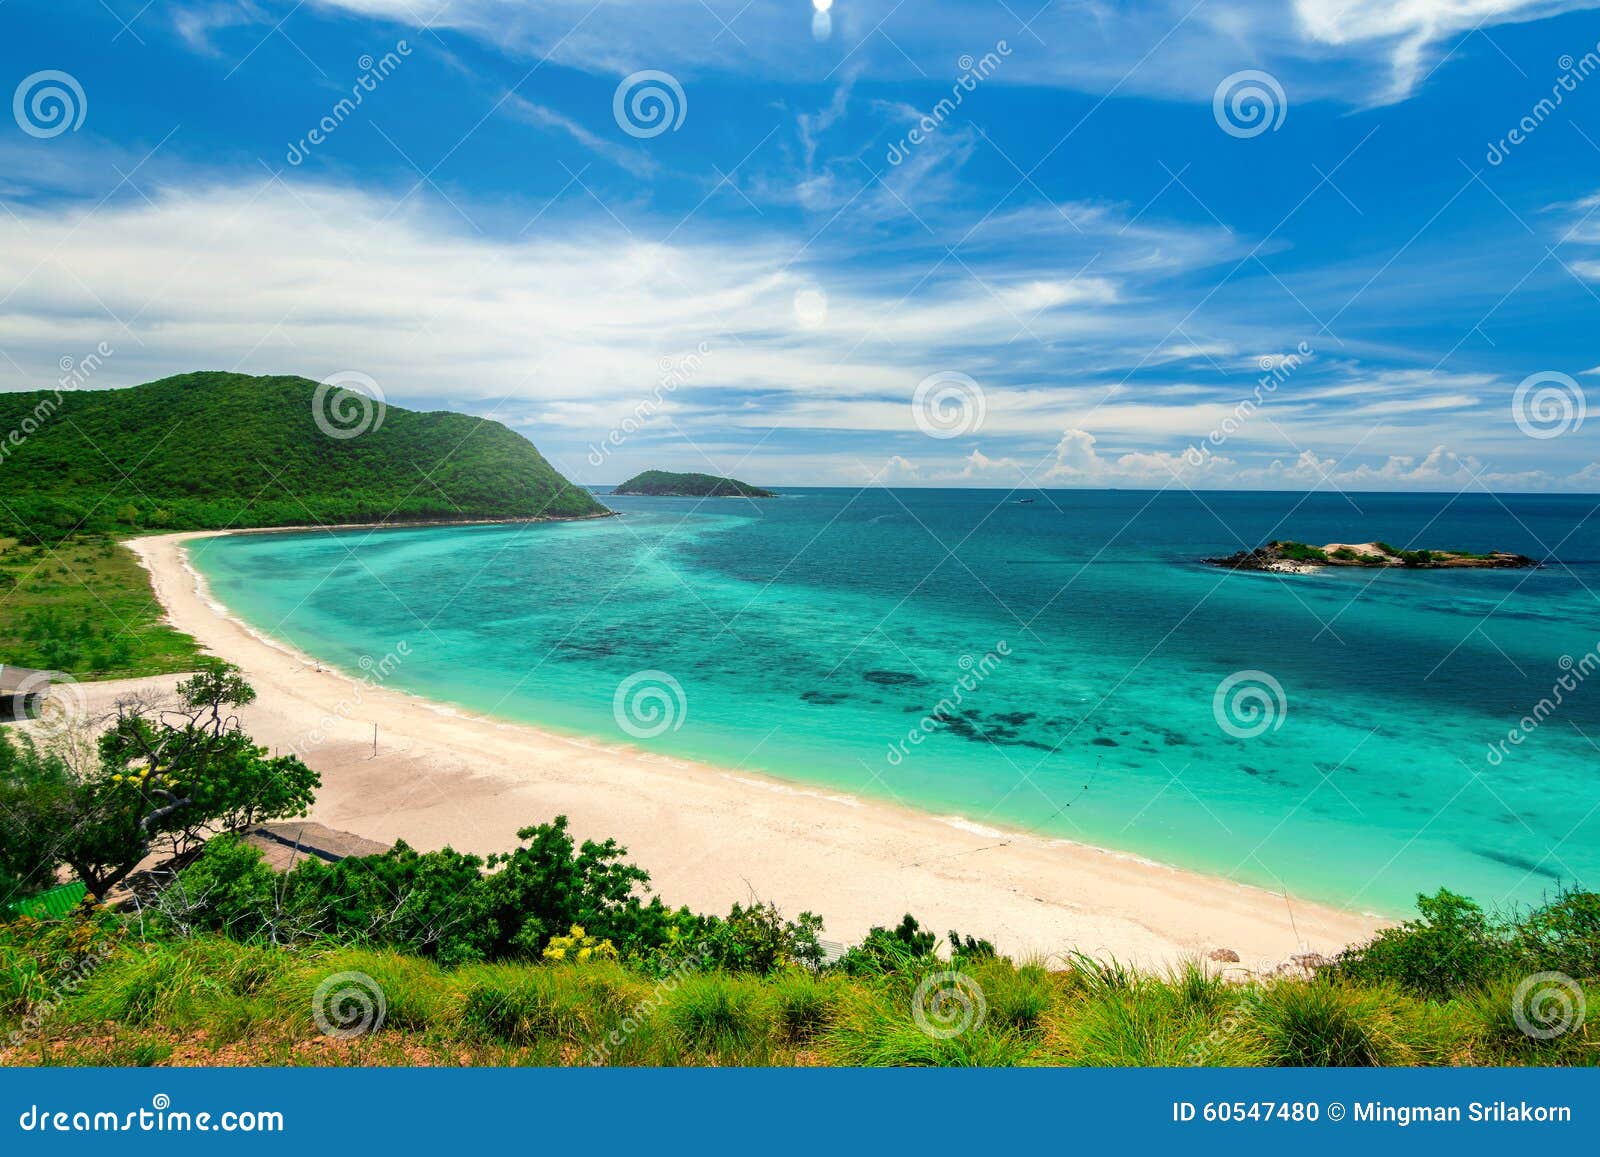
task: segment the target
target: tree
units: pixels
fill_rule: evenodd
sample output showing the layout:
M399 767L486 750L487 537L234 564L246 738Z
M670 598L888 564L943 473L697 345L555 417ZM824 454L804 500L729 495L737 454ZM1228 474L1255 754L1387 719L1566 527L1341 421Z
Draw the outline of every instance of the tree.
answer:
M253 701L254 692L233 666L212 659L199 673L178 685L176 706L163 708L141 703L122 704L110 729L98 739L98 762L79 771L60 759L42 762L29 745L0 762L0 785L11 829L34 833L15 846L7 831L6 853L21 866L7 869L24 878L52 879L59 864L68 866L101 901L164 839L175 857L194 849L209 832L238 829L268 819L306 813L321 779L295 756L272 758L245 735L232 709Z
M29 735L22 733L14 743L6 731L0 730L0 906L54 885L55 868L60 864L58 829L47 820L55 806L55 801L66 791L72 779L62 759L38 750Z

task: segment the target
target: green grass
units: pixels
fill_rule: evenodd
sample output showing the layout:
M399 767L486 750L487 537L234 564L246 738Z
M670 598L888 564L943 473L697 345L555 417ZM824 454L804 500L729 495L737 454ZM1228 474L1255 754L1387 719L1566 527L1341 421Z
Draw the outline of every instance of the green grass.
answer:
M51 547L23 545L14 539L0 539L0 661L33 668L63 671L79 679L122 678L191 671L202 652L194 640L165 624L147 574L130 551L107 536L78 536Z
M221 1065L382 1064L576 1065L1155 1066L1588 1065L1600 1059L1587 1025L1544 1041L1521 1032L1510 1008L1518 977L1505 977L1467 995L1428 1000L1385 983L1362 985L1330 976L1224 980L1199 961L1159 976L1079 959L1063 971L991 958L965 961L959 967L983 999L949 1023L961 1031L932 1035L918 1019L914 996L926 978L916 967L867 977L811 974L796 968L767 977L704 972L656 981L615 963L470 965L453 970L393 951L343 947L286 950L217 939L145 942L123 935L72 992L58 991L61 952L88 952L91 940L60 929L34 940L0 931L0 1043L12 1029L25 1029L25 1044L0 1054L4 1064ZM382 993L387 1012L381 1028L350 1040L321 1033L311 1010L318 986L340 975L365 977ZM25 1019L41 1007L49 1011L36 1026Z

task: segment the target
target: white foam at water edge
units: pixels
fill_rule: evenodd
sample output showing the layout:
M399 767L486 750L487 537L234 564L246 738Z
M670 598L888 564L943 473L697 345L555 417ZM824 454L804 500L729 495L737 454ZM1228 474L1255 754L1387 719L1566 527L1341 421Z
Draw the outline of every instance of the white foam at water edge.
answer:
M933 817L940 822L961 831L990 838L1002 838L1008 834L1003 831L980 824L958 815Z
M207 607L220 617L231 620L232 616L228 608L213 595L205 578L192 564L189 550L186 546L180 545L176 548L180 563L193 582L194 593Z
M852 807L863 807L862 801L854 796L808 790L770 780L760 779L723 772L723 777L742 784L763 789L778 794L819 799Z

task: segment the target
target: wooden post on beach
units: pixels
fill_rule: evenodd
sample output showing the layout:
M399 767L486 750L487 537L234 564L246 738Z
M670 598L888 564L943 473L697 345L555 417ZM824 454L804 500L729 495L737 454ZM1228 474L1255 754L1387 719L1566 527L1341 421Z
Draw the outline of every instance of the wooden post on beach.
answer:
M373 757L376 758L378 751L378 725L375 721L374 725L373 746Z

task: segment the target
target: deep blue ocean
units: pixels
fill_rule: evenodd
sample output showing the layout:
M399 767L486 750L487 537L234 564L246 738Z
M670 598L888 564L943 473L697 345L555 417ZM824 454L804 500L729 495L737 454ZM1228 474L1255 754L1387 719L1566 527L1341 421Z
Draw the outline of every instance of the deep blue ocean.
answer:
M484 712L915 807L971 823L1093 843L1353 908L1392 914L1411 910L1415 893L1447 886L1493 905L1534 901L1561 882L1596 882L1600 842L1600 677L1585 682L1600 636L1600 536L1595 497L884 489L793 489L766 501L609 498L623 518L577 523L250 535L198 541L191 551L218 598L253 625L358 676L405 644L389 685ZM1223 572L1198 561L1276 538L1522 552L1552 562L1529 571L1335 571L1301 577Z

